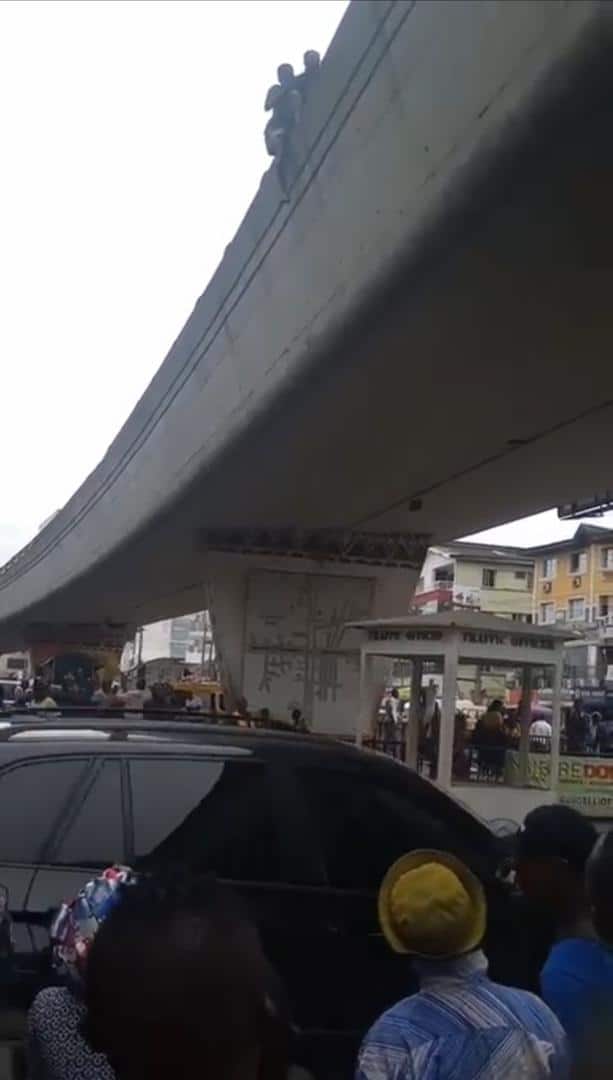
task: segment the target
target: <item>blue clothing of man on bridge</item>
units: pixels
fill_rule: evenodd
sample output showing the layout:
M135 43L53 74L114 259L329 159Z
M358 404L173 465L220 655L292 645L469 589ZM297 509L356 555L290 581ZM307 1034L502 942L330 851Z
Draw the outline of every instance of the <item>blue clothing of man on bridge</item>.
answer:
M542 1001L528 992L497 985L487 977L487 960L479 947L486 929L486 901L480 881L459 860L443 852L425 851L404 856L388 870L379 894L379 917L385 937L394 950L412 956L420 981L420 991L389 1009L370 1029L360 1050L355 1080L464 1080L565 1078L570 1070L566 1037L556 1017Z

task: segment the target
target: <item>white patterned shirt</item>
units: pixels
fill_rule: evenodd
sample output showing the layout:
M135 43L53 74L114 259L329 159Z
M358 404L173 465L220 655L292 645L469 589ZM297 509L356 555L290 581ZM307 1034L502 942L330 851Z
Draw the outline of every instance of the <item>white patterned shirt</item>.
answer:
M359 1053L356 1080L516 1080L565 1080L569 1072L569 1058L566 1037L556 1017L540 999L526 991L505 987L492 982L487 976L487 960L481 951L450 962L417 963L421 991L401 1001L382 1015L367 1034Z

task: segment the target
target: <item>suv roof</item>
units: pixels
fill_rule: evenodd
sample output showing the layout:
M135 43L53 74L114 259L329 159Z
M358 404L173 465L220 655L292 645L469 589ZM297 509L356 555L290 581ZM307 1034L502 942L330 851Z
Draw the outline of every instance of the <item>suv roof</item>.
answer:
M247 753L278 751L310 755L314 754L357 759L381 759L384 765L394 764L387 759L328 736L279 730L250 728L229 724L190 722L176 722L171 720L111 719L87 715L80 717L72 711L69 717L11 717L8 713L5 719L0 719L0 761L5 747L36 743L49 747L58 743L85 744L95 752L96 745L108 747L110 743L124 743L128 741L153 748L157 744L165 748L188 745L193 749L200 747L204 750L214 746L222 746Z

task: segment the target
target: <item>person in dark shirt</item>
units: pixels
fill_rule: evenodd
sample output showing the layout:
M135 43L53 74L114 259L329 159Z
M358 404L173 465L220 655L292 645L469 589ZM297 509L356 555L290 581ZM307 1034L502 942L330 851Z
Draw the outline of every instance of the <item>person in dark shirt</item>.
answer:
M301 97L303 105L307 101L313 86L319 77L320 69L320 54L314 50L308 50L303 54L304 68L302 73L296 77L295 83Z
M608 952L598 939L591 914L585 879L586 866L597 839L597 832L590 821L571 807L561 805L541 806L528 814L517 838L517 880L526 896L542 910L548 911L554 922L555 941L541 972L541 990L543 998L556 1014L568 1034L572 1045L576 1045L604 981L608 982L610 962Z
M569 753L583 753L586 751L589 734L589 722L587 717L582 708L580 701L574 701L566 719L565 727L567 743L567 749Z
M608 756L613 755L613 715L609 709L598 721L596 727L596 745L598 753Z
M277 159L281 157L288 136L298 120L300 112L301 98L296 83L296 79L292 65L284 63L280 65L277 72L278 83L269 88L264 104L265 111L272 111L272 115L265 128L265 143L269 154Z

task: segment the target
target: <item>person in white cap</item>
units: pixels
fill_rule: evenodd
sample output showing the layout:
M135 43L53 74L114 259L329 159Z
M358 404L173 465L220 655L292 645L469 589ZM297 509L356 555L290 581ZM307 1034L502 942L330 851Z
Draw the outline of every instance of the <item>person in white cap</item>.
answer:
M480 947L486 931L487 909L482 884L459 859L440 851L416 851L400 858L387 872L379 892L379 919L385 938L393 950L412 957L420 980L420 992L404 999L383 1014L367 1034L359 1053L355 1080L493 1080L566 1078L570 1069L566 1036L555 1016L541 1000L526 991L496 985L487 976L487 961Z

